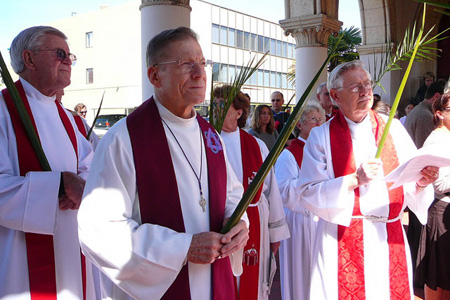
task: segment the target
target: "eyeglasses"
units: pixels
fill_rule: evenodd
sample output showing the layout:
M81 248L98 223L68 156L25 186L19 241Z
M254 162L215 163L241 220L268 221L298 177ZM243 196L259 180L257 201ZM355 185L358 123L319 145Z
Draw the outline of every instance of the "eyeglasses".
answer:
M306 121L308 122L315 123L319 123L321 124L325 121L321 118L311 117L312 118L307 118Z
M351 92L354 93L358 93L364 90L364 91L367 90L372 89L373 83L373 81L371 80L367 80L369 81L366 81L361 84L355 84L351 85L348 87L339 87L336 89L340 89L344 88L347 89Z
M52 52L56 53L56 56L58 60L62 62L63 61L67 59L65 58L69 58L71 61L72 65L74 65L77 59L75 55L69 52L68 54L64 49L58 48L54 50L33 50L33 52L51 51Z
M169 61L157 63L152 66L154 66L168 64L178 64L179 68L185 71L192 71L197 63L204 70L206 66L211 64L211 62L209 61L204 60L204 59L198 62L192 59L183 59L179 60Z
M87 111L80 111L80 114L87 114Z
M275 102L279 102L282 100L280 99L273 99L270 101Z

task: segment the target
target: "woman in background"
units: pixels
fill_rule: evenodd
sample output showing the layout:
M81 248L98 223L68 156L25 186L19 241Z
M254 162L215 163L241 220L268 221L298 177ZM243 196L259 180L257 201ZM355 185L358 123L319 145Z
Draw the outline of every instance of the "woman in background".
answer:
M248 132L250 134L262 140L266 145L269 150L272 148L279 134L275 129L274 122L274 118L271 110L269 106L265 105L260 105L256 107L252 121L252 125Z

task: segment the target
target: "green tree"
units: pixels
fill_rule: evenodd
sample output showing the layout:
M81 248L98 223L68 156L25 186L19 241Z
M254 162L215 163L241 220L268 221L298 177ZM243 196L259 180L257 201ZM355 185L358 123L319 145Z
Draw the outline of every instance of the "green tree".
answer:
M349 28L341 29L338 35L342 34L343 36L338 45L337 46L337 51L332 57L328 66L328 71L330 72L337 66L342 63L347 62L354 60L359 59L359 54L356 49L357 46L361 45L362 38L361 37L361 30L353 26ZM328 40L328 53L335 46L338 41L337 37L331 34Z

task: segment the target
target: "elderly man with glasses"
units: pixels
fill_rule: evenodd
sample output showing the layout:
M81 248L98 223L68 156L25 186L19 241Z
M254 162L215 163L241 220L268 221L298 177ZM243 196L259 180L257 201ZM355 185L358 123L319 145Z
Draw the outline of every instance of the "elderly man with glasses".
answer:
M52 171L43 171L8 90L3 90L0 96L0 169L0 299L82 299L86 291L86 265L81 253L78 238L76 217L89 167L93 154L91 146L77 129L73 116L61 106L56 94L70 84L71 66L76 59L75 55L71 54L64 34L55 28L44 26L27 28L13 40L10 51L12 67L19 76L16 86L32 122Z
M433 188L427 186L436 180L438 167L428 166L421 170L421 178L416 182L405 184L399 188L388 190L390 185L382 180L383 176L414 155L416 148L402 125L397 120L393 122L385 143L380 159L374 159L378 144L385 127L386 117L372 111L373 94L371 77L360 61L353 61L341 65L334 69L329 76L327 85L331 96L339 108L339 113L330 121L319 127L313 128L305 145L302 166L295 192L300 193L300 203L307 209L320 218L317 227L313 252L310 299L414 299L412 280L412 267L409 249L401 221L402 213L407 205L425 225L427 218L427 210L433 199Z
M103 296L109 299L236 299L230 256L240 254L248 238L248 230L245 221L241 221L226 234L221 234L222 225L234 210L244 190L229 165L222 140L212 127L196 113L194 106L203 102L205 98L206 85L205 59L195 33L190 28L180 27L164 31L154 37L147 46L147 75L154 88L154 95L127 117L115 124L102 139L96 151L78 218L81 244L87 256L95 262L108 278L102 277ZM233 262L238 269L242 264L242 255ZM108 282L109 277L116 286Z

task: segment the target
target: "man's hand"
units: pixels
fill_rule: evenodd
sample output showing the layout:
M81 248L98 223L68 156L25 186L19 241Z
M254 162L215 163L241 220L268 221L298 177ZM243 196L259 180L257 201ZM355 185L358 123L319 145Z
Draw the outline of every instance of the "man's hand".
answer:
M59 207L63 210L72 209L74 210L79 208L85 184L85 180L73 173L69 172L62 172L62 178L64 182L64 186L65 194L59 197Z
M220 257L223 258L233 253L238 250L243 248L246 244L249 238L249 231L244 221L240 220L238 224L234 226L231 230L222 237L220 241L224 245L220 251Z
M416 183L417 187L422 188L426 187L428 184L433 183L438 179L439 175L439 168L434 166L427 166L421 170L421 173L423 177Z
M213 232L204 232L202 233L194 234L191 243L187 256L187 261L198 264L208 264L212 263L221 255L220 250L223 247L220 241L223 236L222 234Z
M357 169L356 174L358 185L359 186L368 184L369 182L376 178L382 164L380 159L377 159L373 158L361 164L359 168Z

